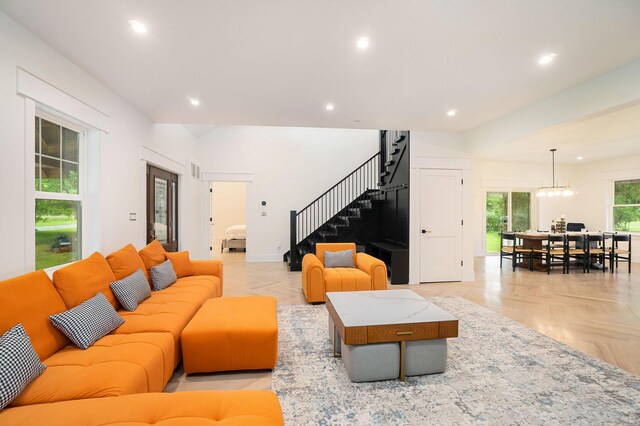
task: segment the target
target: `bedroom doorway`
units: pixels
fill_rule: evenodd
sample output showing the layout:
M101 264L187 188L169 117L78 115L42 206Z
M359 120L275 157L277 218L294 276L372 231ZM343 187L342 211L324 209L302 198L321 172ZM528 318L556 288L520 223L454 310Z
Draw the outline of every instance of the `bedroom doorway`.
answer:
M244 261L246 250L247 235L246 230L246 182L210 182L210 191L211 213L210 217L211 229L211 253L213 258L231 258Z

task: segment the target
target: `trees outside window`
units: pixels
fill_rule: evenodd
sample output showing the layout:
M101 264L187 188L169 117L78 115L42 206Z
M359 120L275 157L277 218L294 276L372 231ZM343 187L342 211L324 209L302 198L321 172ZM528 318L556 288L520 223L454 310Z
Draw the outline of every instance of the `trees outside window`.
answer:
M640 179L634 179L630 180L622 180L614 182L614 192L613 213L614 229L617 231L636 232L640 232Z
M500 249L500 232L509 231L521 232L531 229L531 191L492 191L486 193L486 253L497 253Z

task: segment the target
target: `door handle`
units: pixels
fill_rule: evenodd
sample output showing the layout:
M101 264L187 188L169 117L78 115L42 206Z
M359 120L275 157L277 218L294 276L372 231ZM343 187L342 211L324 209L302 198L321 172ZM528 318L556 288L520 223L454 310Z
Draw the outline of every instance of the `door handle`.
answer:
M421 230L422 234L430 233L433 231L431 230L427 230L423 229Z

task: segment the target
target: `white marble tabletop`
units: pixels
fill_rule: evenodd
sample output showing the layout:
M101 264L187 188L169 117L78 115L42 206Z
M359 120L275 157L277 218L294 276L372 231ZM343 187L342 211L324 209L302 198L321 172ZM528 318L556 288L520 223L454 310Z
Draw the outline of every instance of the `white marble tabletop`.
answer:
M401 290L388 290L366 291L332 292L325 293L345 326L349 327L413 323L451 321L458 319L435 305L413 291L405 289Z

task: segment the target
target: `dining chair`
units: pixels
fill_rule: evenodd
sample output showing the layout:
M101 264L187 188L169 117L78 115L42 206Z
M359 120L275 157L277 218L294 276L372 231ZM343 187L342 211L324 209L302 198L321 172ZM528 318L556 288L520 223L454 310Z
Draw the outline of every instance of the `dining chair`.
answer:
M515 233L511 232L501 232L500 237L500 268L502 268L504 258L511 260L513 272L515 271L519 258L524 259L525 254L528 257L529 269L533 271L532 254L532 250L517 244L517 239Z
M583 234L566 234L564 249L565 251L565 261L567 274L569 272L571 259L573 258L580 261L582 265L583 273L586 273L587 261L587 251L585 242L586 238Z
M605 248L605 236L602 232L598 234L586 234L587 257L588 261L587 269L587 273L589 273L591 269L592 263L595 257L601 265L603 273L605 273L605 261L609 256L608 252Z
M532 249L532 263L534 256L545 260L548 274L550 274L551 268L560 264L563 266L563 275L566 269L565 255L565 251L564 247L565 243L565 236L560 234L549 234L546 239L546 245L543 244L542 249ZM553 262L558 260L562 262Z
M619 265L619 261L621 260L628 263L628 273L631 273L631 234L612 234L612 243L609 254L611 272L613 273L614 269L614 260L615 262L615 268L617 269ZM626 247L620 248L619 243L626 243Z

